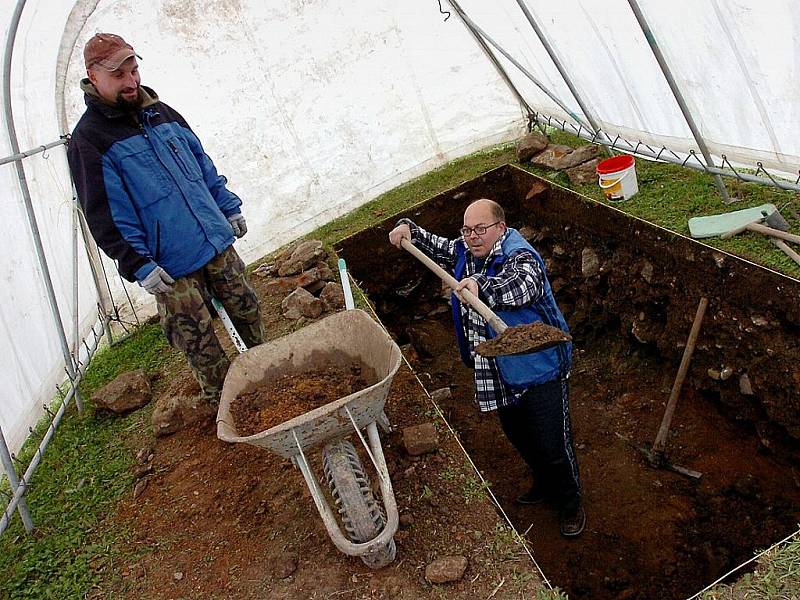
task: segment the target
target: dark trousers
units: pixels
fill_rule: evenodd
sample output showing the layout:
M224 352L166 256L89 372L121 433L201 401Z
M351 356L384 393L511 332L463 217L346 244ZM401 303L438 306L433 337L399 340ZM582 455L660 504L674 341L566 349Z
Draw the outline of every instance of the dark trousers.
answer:
M580 506L581 497L578 465L573 446L569 412L569 380L564 378L528 388L516 404L498 408L497 412L505 434L533 472L534 483L565 512L575 511Z

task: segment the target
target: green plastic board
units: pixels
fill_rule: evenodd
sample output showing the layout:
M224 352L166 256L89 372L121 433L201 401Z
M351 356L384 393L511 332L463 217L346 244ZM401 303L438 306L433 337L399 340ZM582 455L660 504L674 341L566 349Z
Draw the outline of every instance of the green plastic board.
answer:
M724 233L743 226L758 220L763 216L762 211L769 215L778 209L772 204L763 204L763 205L751 208L734 211L717 215L690 218L688 222L691 237L696 238L704 238L718 236Z

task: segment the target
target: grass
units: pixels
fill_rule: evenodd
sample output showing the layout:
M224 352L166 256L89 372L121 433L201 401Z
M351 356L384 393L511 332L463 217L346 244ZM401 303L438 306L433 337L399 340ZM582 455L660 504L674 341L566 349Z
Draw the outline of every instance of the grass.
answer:
M131 489L132 446L148 425L142 411L127 417L107 417L94 412L89 401L83 416L70 408L43 458L27 498L37 530L34 536L26 536L18 517L0 540L0 598L82 598L115 577L112 564L123 564L136 558L118 554L128 533L114 528L106 516L112 514L117 501ZM792 211L799 208L796 195L759 186L726 181L732 194L743 201L726 207L719 198L711 176L673 166L637 160L640 193L631 200L616 207L687 236L689 216L715 214L772 201L792 225L800 226ZM307 235L331 246L341 239L425 199L504 164L517 162L513 145L502 145L459 159L384 194L373 201ZM84 398L122 372L143 367L149 374L183 360L169 349L157 325L146 325L121 344L97 353L79 387ZM788 598L800 585L800 541L795 540L761 557L756 572L744 576L734 587L718 586L705 596L713 600L733 598ZM750 233L730 240L709 240L705 242L798 278L800 269L770 244ZM525 169L565 187L571 187L564 174L526 165ZM48 424L43 423L20 454L22 462L29 461ZM502 552L518 546L509 532L499 531L496 550ZM597 185L576 186L574 190L594 199L604 201ZM557 132L552 137L555 142L576 145L582 142ZM537 599L566 598L561 592L542 590ZM358 305L366 306L368 300L356 289ZM465 485L470 491L483 492L482 487ZM429 488L422 493L434 495Z
M744 575L734 585L720 585L705 593L700 597L704 600L739 600L745 598L749 600L777 600L782 599L789 600L797 598L800 587L800 535L796 534L789 542L766 552L759 560L755 571Z
M751 183L746 183L727 177L723 179L731 197L738 198L737 202L727 205L721 200L712 177L702 172L670 164L660 163L639 159L635 164L640 191L628 201L615 203L615 207L630 214L689 237L688 218L718 214L768 203L774 204L796 232L800 229L800 200L795 193ZM751 232L726 240L711 238L702 240L705 244L721 249L796 278L800 278L800 267L770 243L766 237ZM606 202L597 183L572 186L563 173L527 164L520 166L524 169L595 200ZM551 136L554 142L579 146L578 139L558 131Z
M18 516L0 539L0 598L81 598L112 573L111 564L119 559L115 550L126 537L127 533L111 527L105 520L121 497L130 491L133 480L131 472L132 452L121 440L130 439L133 432L144 428L139 412L123 418L107 416L94 411L86 400L97 389L124 371L139 367L152 374L169 360L166 342L157 325L142 326L129 338L117 346L98 351L78 389L87 404L84 413L80 416L71 405L46 451L35 474L26 498L35 527L34 535L26 535ZM21 461L27 465L48 425L43 422L20 453Z

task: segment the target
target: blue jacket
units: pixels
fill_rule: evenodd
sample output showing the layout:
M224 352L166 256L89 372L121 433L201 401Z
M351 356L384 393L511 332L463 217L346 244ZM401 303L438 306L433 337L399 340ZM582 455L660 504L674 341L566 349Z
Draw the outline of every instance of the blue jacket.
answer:
M109 257L117 261L120 274L129 281L142 280L158 265L175 278L184 276L202 267L232 244L235 238L227 217L240 212L241 200L226 188L226 179L218 174L211 159L206 155L199 140L181 115L160 100L152 90L142 86L147 100L138 114L124 112L101 101L88 80L83 80L87 108L72 134L68 150L68 161L89 228L97 243Z
M519 251L532 253L544 275L543 286L544 290L540 299L531 305L494 311L509 327L541 321L569 333L568 325L556 303L546 272L544 262L534 248L514 228L509 228L507 238L501 243L502 254L494 258L487 267L486 274L491 277L499 274L506 259ZM516 355L497 357L496 362L504 383L514 389L521 389L548 382L567 375L571 369L572 359L572 342L567 342L538 352ZM470 367L472 362L461 316L461 307L457 295L452 293L452 304L456 335L463 360ZM455 278L460 281L464 276L466 268L466 247L460 239L456 244L456 259L454 271ZM497 334L487 325L487 331L491 339Z

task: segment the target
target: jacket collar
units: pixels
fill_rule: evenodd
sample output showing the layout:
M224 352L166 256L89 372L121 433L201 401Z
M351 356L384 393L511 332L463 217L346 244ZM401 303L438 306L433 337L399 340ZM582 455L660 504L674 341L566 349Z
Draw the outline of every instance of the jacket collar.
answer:
M99 112L107 118L114 119L126 117L130 117L132 113L121 109L115 105L110 104L100 97L95 87L87 77L81 80L80 86L84 94L84 99L87 106ZM141 85L140 87L144 100L141 108L143 109L153 105L159 101L159 97L153 89L147 86Z

